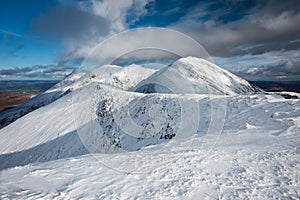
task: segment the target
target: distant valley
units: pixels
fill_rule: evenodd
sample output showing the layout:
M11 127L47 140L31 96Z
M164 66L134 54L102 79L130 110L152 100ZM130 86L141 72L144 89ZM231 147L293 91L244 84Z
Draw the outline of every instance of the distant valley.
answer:
M8 109L14 107L35 96L45 91L50 88L58 82L57 80L1 80L0 83L0 112L6 109Z

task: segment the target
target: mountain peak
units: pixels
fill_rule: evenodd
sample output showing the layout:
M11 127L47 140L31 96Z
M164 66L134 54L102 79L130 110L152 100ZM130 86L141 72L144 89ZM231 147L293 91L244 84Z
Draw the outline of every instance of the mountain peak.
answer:
M136 92L149 93L186 93L209 94L238 94L253 93L258 89L245 80L231 73L208 61L200 58L192 57L185 57L187 58L182 58L176 61L171 65L155 73L139 84L137 86L135 89Z

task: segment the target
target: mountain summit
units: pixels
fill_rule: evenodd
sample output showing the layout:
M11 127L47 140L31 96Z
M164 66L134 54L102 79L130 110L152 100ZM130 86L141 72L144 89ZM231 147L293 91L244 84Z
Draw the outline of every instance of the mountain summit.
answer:
M245 80L221 68L214 64L207 61L203 59L192 57L188 57L186 58L182 58L178 60L171 65L164 68L150 76L137 85L133 90L134 91L144 93L176 93L209 94L224 94L228 95L237 94L243 94L256 92L258 91L263 91Z
M67 133L71 138L62 141L65 149L69 149L68 155L74 155L79 152L84 153L85 147L96 146L96 152L106 152L135 151L149 145L155 145L170 140L180 132L186 134L193 124L202 128L190 131L201 133L208 129L210 118L213 114L210 110L211 104L208 94L212 94L224 98L218 94L224 95L252 93L259 90L246 81L232 74L205 60L193 57L181 58L172 64L158 71L135 65L124 67L113 65L106 65L84 73L73 74L43 94L23 104L2 116L7 123L3 134L9 139L25 137L22 147L10 144L4 145L2 150L11 151L45 143ZM205 118L198 119L199 109L206 113ZM204 94L191 97L176 94ZM31 129L36 126L37 120L43 128ZM29 138L45 138L34 142ZM77 128L71 124L76 121ZM52 156L61 156L58 152ZM55 124L61 125L54 129ZM192 117L194 121L186 120ZM145 93L158 93L156 94L140 94ZM78 145L73 146L77 140ZM43 156L43 150L39 154ZM85 143L84 147L81 142Z

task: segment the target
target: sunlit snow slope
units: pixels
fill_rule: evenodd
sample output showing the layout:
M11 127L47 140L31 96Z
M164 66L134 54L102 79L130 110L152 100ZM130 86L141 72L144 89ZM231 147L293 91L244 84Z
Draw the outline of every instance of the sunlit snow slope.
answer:
M72 73L62 81L51 88L45 92L33 98L14 108L1 112L0 117L0 128L8 125L13 122L17 119L23 116L32 111L49 104L55 101L61 97L69 93L75 89L82 87L89 84L93 82L97 82L106 84L114 86L122 89L127 90L135 86L142 80L146 78L156 71L156 70L144 68L137 65L131 65L123 68L119 66L113 65L108 65L96 69L89 73L85 72L80 72Z
M34 199L38 198L53 199L181 199L299 199L300 178L299 174L300 162L299 158L300 148L300 108L299 93L254 93L258 89L241 79L203 60L189 57L175 62L172 67L156 72L133 65L127 68L121 68L117 66L105 66L83 75L68 83L66 80L55 87L63 91L71 91L56 100L27 114L0 130L0 199ZM127 91L138 89L150 80L161 81L167 78L174 87L177 83L178 88L169 88L172 92L164 90L171 84L159 81L159 87L153 87L137 92ZM202 84L211 86L209 95ZM221 132L214 132L214 126L221 127ZM185 87L192 90L184 91ZM204 63L208 68L203 68ZM287 99L292 96L297 98Z
M251 93L262 90L252 85L245 80L203 59L191 57L186 58L182 58L177 61L171 65L155 73L137 85L134 91L146 93L186 93L209 94L240 94Z

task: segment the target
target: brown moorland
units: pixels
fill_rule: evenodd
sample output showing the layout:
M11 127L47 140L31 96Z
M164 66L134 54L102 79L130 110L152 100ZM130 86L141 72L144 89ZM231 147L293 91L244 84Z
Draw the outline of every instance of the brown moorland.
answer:
M19 93L17 92L0 92L0 111L14 107L35 96L38 94Z

